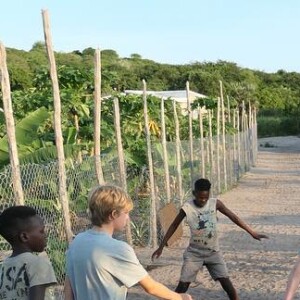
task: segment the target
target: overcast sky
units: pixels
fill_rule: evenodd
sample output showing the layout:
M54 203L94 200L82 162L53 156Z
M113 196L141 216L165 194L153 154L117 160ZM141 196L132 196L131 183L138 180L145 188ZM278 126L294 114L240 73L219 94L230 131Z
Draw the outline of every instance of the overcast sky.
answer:
M53 42L56 51L65 51L82 50L88 47L104 49L113 49L122 57L127 57L133 53L137 53L144 57L158 62L176 64L184 64L197 61L201 62L223 60L234 62L240 66L270 72L275 72L280 69L300 72L300 41L299 37L300 25L300 0L294 0L132 0L11 0L7 1L2 0L0 7L0 41L7 47L29 50L36 41L43 41L43 34L41 9L49 9Z

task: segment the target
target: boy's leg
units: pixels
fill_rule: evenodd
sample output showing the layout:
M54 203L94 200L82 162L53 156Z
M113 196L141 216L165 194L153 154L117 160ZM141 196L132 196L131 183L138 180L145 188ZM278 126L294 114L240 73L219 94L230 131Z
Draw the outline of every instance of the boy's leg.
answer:
M176 286L175 292L180 293L184 293L188 290L190 283L191 282L185 282L179 281L177 288Z
M217 280L221 283L222 287L227 294L230 300L239 300L237 293L235 289L232 284L231 280L229 278L227 269L226 264L221 253L217 251L217 252L212 253L212 255L207 258L204 263L213 279L217 281Z
M230 300L239 300L239 298L235 289L230 279L228 278L219 278L215 280L217 280L219 281L222 287L226 293L227 293Z
M188 289L191 283L195 281L198 272L202 269L203 263L203 259L199 257L199 255L193 251L189 246L184 253L183 258L183 263L181 271L180 280L177 287L176 286L175 292L180 293L185 293Z

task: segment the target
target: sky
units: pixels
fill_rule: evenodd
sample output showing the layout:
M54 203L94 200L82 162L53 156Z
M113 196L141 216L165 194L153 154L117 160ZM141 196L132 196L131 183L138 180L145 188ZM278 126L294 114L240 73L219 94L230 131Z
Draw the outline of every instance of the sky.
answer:
M153 60L160 63L177 64L186 64L196 62L215 62L219 59L236 63L241 67L270 72L276 72L279 68L289 72L293 71L300 72L300 41L299 37L300 25L300 0L140 0L0 0L0 41L7 47L29 50L35 42L44 40L41 9L47 9L49 13L53 45L55 51L68 52L88 48L113 49L122 57L128 57L135 52L144 58Z

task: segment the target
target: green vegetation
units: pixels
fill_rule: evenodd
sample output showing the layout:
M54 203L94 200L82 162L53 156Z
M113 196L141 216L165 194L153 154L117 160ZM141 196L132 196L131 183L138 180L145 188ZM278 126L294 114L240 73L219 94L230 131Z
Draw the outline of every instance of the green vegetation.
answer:
M193 110L202 105L216 110L216 98L219 94L219 80L223 81L225 94L231 108L239 107L243 100L248 106L249 102L258 109L258 131L260 136L300 134L300 74L281 70L273 74L242 68L233 62L219 61L215 63L208 62L179 65L162 64L146 59L135 53L126 58L122 58L113 50L102 50L102 96L110 95L119 97L126 163L134 168L144 165L146 161L145 153L144 130L143 109L141 96L126 96L119 94L126 89L141 89L141 80L146 79L148 90L172 90L185 89L185 82L189 80L191 90L207 95L207 99L200 99L194 103ZM7 53L12 92L13 108L17 125L17 137L21 163L30 162L46 162L56 158L54 143L54 133L52 121L53 106L52 91L45 48L43 42L36 42L30 51L25 51L8 48ZM62 105L62 125L66 156L75 158L79 151L84 155L93 153L93 93L94 89L93 66L94 49L88 48L81 51L74 51L70 53L55 53L56 57ZM104 101L102 105L101 142L102 152L112 156L115 146L112 98ZM149 123L153 141L160 140L160 99L149 97ZM3 113L0 112L0 169L8 163L8 156L5 127ZM172 101L166 101L166 113L167 141L175 141ZM178 109L182 140L188 137L188 120ZM198 121L194 120L194 132L197 139L198 129ZM226 132L232 132L232 125L226 124ZM207 134L208 122L204 118L204 130ZM0 97L0 108L3 102Z
M259 112L257 121L259 125L258 128L258 133L259 137L281 136L288 135L298 135L300 132L300 117L299 119L300 113L296 110L291 109L291 111L285 110L281 110L269 109L267 110L263 110Z
M292 135L298 135L300 131L299 121L299 117L293 116L287 116L283 115L281 116L270 116L258 117L258 136L261 137L279 136Z

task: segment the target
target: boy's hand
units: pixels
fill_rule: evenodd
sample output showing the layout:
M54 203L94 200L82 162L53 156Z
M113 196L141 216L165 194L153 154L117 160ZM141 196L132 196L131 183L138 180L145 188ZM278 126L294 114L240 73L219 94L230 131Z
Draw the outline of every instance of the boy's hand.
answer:
M180 294L182 298L182 300L193 300L191 296L188 294Z
M253 238L259 240L263 239L264 238L268 239L269 237L266 235L254 232L253 231L252 236Z
M160 257L162 253L163 249L164 248L159 247L155 252L154 251L151 257L152 261L156 258L156 259Z

